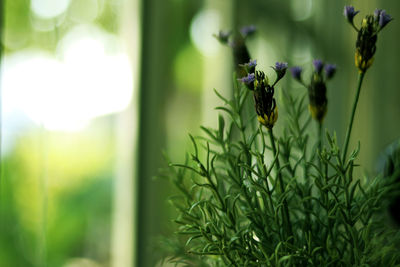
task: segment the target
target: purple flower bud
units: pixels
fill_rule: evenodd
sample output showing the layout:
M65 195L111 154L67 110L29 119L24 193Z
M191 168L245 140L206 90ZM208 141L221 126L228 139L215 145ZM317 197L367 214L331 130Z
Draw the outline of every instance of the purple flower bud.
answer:
M381 29L387 25L392 19L392 17L388 14L387 14L385 10L382 10L379 15L379 23L380 29Z
M250 67L255 67L257 64L257 60L250 60L249 63L246 64Z
M313 59L313 64L316 72L319 73L321 72L324 65L324 64L321 60L317 59L315 59L314 61Z
M325 67L324 71L325 69L326 78L329 79L333 77L336 71L336 65L334 64L327 64L326 66L325 64Z
M378 21L381 13L383 11L380 9L375 9L374 13L374 17L376 21Z
M215 33L213 36L218 39L221 43L226 44L228 43L229 35L230 37L231 33L230 31L223 31L221 29L217 35Z
M251 68L251 67L255 67L257 64L257 60L251 60L247 63L243 64L239 64L239 66Z
M272 68L275 70L277 77L275 83L276 83L281 79L283 78L286 73L287 67L288 67L288 63L284 62L276 62L274 67Z
M238 64L240 67L244 68L247 72L248 73L254 73L256 65L257 65L257 60L251 60L247 63L243 64Z
M255 78L255 74L253 73L251 73L246 76L242 78L238 79L237 80L243 83L248 84L252 84L250 83L254 82Z
M245 26L240 29L240 32L245 39L246 37L251 35L256 31L256 27L253 25L248 25L250 26Z
M344 9L344 15L347 19L349 23L353 24L353 20L355 16L359 13L359 11L355 11L354 7L352 6L345 6Z
M301 80L301 78L302 68L298 66L295 66L291 68L290 71L292 75L293 78L299 81Z
M283 71L287 69L288 65L288 63L284 62L276 62L275 64L275 68L273 68L277 71Z

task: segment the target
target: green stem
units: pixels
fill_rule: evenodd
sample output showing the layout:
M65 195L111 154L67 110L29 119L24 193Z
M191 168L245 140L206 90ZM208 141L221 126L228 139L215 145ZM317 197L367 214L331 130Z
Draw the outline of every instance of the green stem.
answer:
M353 105L350 121L347 131L345 139L345 143L342 158L343 158L343 162L345 162L347 152L351 134L352 128L353 123L356 110L359 98L361 87L365 74L365 72L360 72L358 78L358 82L356 94Z
M320 120L318 123L318 145L319 153L322 153L322 140L323 130L322 123ZM318 157L319 169L322 170L322 162L321 158Z
M288 237L293 236L292 228L291 223L290 216L288 208L288 204L286 198L284 198L283 201L283 208L282 213L283 220L285 223L287 229ZM281 194L285 194L285 186L284 184L280 167L279 157L277 157L276 162L277 175L279 180ZM275 156L277 152L274 135L273 134L272 128L271 128L267 130L269 133L272 149Z

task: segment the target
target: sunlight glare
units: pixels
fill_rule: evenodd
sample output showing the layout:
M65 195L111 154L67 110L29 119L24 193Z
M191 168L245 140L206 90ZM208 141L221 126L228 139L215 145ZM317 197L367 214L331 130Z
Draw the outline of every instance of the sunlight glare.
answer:
M38 16L39 17L46 19L50 19L56 17L60 15L66 11L70 3L70 0L31 0L31 8L34 14Z
M81 31L73 33L73 38L67 34L66 39L62 40L59 52L61 59L57 59L50 54L38 51L25 51L6 56L5 63L3 85L4 115L10 114L16 110L21 110L36 123L41 124L48 130L74 131L82 128L93 118L120 111L128 106L131 99L133 82L130 63L127 55L122 52L117 46L117 39L104 33L99 30L93 32ZM109 48L114 45L114 49Z
M196 48L205 56L213 56L217 54L221 45L218 42L213 36L213 34L217 34L220 27L220 21L221 19L218 11L210 9L199 11L199 13L193 18L190 28L190 33L191 39Z

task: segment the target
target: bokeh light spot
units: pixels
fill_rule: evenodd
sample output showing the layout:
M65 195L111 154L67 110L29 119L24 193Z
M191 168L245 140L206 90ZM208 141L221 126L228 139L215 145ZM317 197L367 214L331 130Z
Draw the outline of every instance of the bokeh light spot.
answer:
M66 11L69 5L70 1L71 0L31 0L31 9L35 15L36 15L42 18L49 19L56 17L60 15Z
M208 9L199 12L193 19L190 28L190 33L191 39L196 48L205 56L212 56L216 54L219 50L220 45L213 35L217 33L220 27L220 15L216 10Z

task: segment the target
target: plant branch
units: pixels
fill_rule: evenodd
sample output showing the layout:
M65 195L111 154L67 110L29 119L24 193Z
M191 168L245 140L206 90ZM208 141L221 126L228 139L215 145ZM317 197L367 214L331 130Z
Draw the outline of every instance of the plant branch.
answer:
M291 225L290 216L288 208L288 204L286 198L284 198L283 201L283 221L284 221L287 228L287 232L289 236L293 236L292 226ZM282 174L280 168L279 156L278 156L275 163L276 165L278 179L279 181L281 194L285 194L285 186L283 181ZM272 129L268 129L272 148L275 156L277 152L275 141L275 140Z
M362 84L365 74L365 72L360 72L358 78L358 82L356 94L354 101L351 115L349 124L346 135L345 140L344 148L342 158L344 163L345 161L347 152L350 138L353 124L354 119L357 106L361 89Z
M321 121L319 121L318 124L318 145L319 153L322 153L322 140L323 130L323 126ZM318 161L319 165L319 169L322 170L322 161L320 157Z

